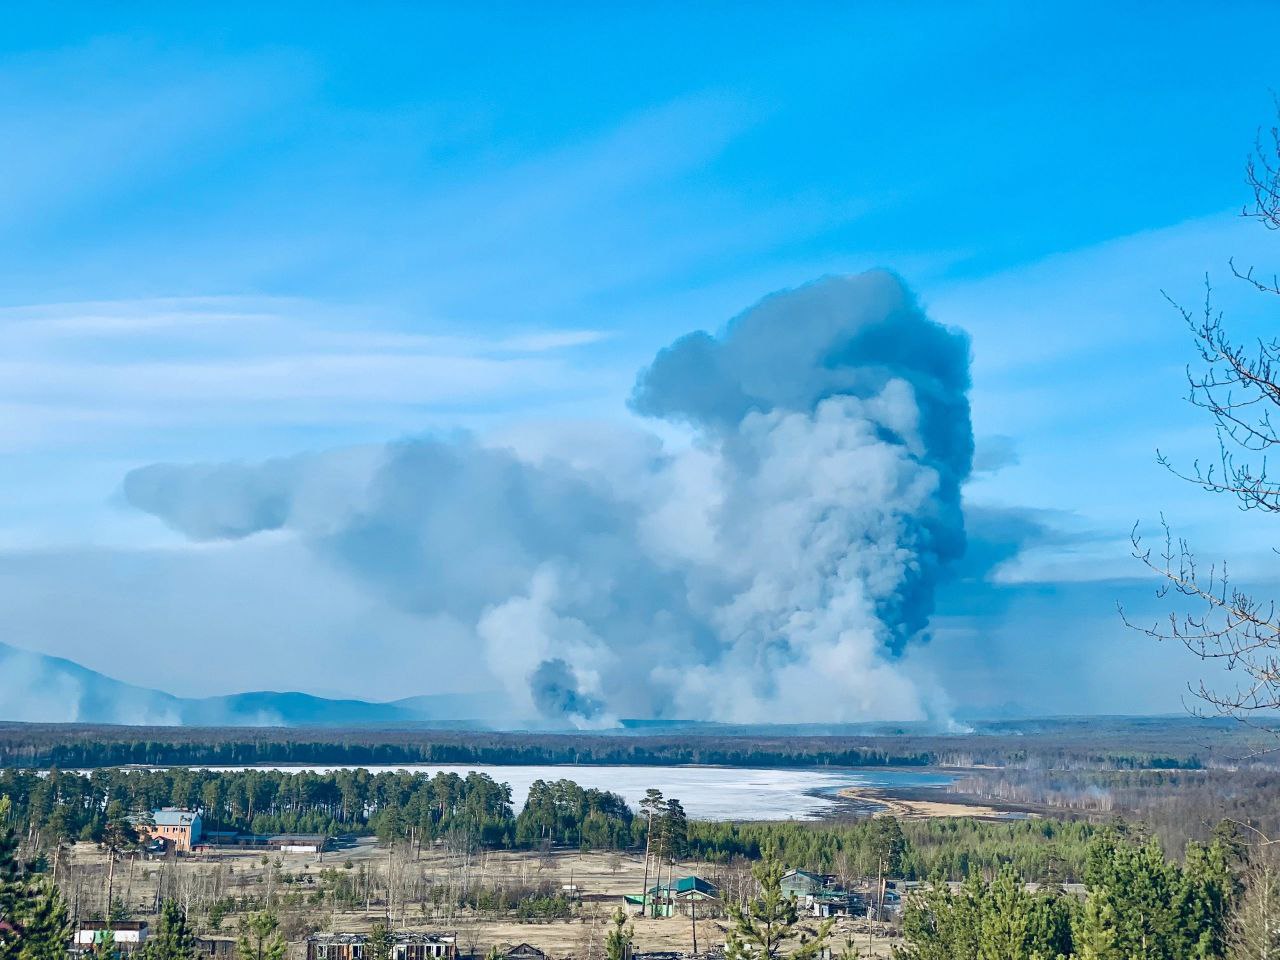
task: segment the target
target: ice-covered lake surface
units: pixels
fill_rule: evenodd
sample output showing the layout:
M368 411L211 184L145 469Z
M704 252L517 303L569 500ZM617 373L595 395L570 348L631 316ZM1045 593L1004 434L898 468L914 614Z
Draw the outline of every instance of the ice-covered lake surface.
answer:
M464 775L474 770L511 785L513 801L518 811L534 781L568 779L586 787L611 790L623 796L634 809L649 787L660 789L666 797L678 798L691 818L707 820L775 820L820 818L838 810L837 792L848 787L918 788L948 786L954 778L936 771L876 769L764 769L678 766L512 765L393 765L364 767L372 772L403 770L432 774L443 771ZM264 766L259 769L328 771L341 768L325 766ZM245 769L241 767L217 767L209 769Z

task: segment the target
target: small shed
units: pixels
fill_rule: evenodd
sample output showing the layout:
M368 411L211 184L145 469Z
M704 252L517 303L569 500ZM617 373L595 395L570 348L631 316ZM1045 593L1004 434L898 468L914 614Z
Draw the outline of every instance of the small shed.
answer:
M236 945L236 939L228 937L216 937L202 936L196 938L196 952L198 956L211 958L211 960L226 960L237 956Z
M112 922L93 920L85 920L80 923L73 940L73 948L80 952L87 951L96 945L106 943L109 938L118 951L129 952L141 949L146 943L150 928L146 921L136 920L123 920Z
M329 838L323 834L278 834L267 837L265 845L281 852L304 853L319 853L325 850L329 844Z

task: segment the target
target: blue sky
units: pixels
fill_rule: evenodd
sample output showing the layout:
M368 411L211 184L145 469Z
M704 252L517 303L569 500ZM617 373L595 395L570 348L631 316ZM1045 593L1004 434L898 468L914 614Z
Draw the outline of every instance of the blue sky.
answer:
M1280 14L1272 4L1227 7L1076 4L688 5L290 5L12 8L0 15L0 126L5 132L0 219L0 638L116 674L131 655L222 645L229 655L210 668L151 680L184 695L279 685L282 672L314 692L399 696L423 691L421 677L446 670L461 689L484 689L492 679L470 667L465 643L381 603L289 543L192 544L121 498L123 476L152 462L250 461L467 430L534 443L546 423L632 422L625 403L638 369L683 332L721 327L763 295L823 276L888 266L913 288L932 317L972 336L973 418L981 465L965 496L973 507L1032 512L1054 530L977 583L954 584L943 593L933 644L910 659L959 706L1031 699L1050 709L1171 710L1197 667L1169 650L1158 656L1117 624L1114 601L1146 596L1126 551L1129 526L1165 510L1200 545L1268 583L1265 528L1161 474L1154 448L1187 458L1213 451L1208 426L1180 401L1191 344L1160 291L1194 302L1209 271L1241 332L1267 330L1266 306L1227 282L1227 258L1274 265L1275 238L1235 216L1247 198L1242 165L1258 127L1272 122L1275 59L1240 39L1274 34ZM407 663L393 679L371 667L333 674L367 648ZM300 638L319 652L295 669Z

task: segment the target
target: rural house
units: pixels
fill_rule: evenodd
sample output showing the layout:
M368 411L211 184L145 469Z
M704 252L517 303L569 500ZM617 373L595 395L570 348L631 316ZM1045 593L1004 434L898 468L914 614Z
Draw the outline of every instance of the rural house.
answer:
M847 891L831 875L820 875L802 870L790 870L781 879L781 890L784 895L794 896L804 912L816 917L858 916L865 912L866 904L863 898L858 894Z
M673 882L654 886L644 898L631 895L624 896L624 900L628 907L640 908L637 912L650 916L668 917L680 915L716 916L722 911L722 905L716 885L699 877L691 875L677 879Z
M795 896L798 900L819 893L828 887L832 878L798 869L788 870L781 880L781 891L784 896Z
M152 811L151 816L154 826L148 823L135 821L135 826L140 834L150 840L163 840L166 848L184 852L189 852L200 842L202 822L200 814L194 811L177 808L167 807Z
M392 934L390 960L457 960L456 934L404 932ZM369 935L360 933L322 933L306 938L306 960L366 960L369 956Z
M455 960L457 954L455 934L421 933L406 933L394 935L391 953L391 960L437 960L442 957L448 960Z

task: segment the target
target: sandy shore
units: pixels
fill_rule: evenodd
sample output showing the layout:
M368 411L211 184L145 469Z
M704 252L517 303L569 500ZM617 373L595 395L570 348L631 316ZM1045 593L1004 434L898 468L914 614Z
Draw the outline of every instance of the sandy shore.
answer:
M839 791L839 796L860 806L877 812L891 814L902 819L914 820L935 818L968 817L1001 820L1016 816L1019 812L1006 809L1000 809L950 794L945 795L946 799L929 799L921 797L895 795L881 788L850 787Z

